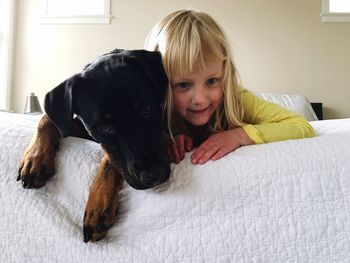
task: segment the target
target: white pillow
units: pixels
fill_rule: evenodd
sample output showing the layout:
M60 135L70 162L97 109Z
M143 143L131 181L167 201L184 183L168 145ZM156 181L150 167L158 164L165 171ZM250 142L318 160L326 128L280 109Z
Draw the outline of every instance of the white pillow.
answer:
M283 94L261 93L257 94L257 95L270 102L276 103L277 104L289 110L302 115L309 121L314 121L318 120L318 119L312 107L310 102L305 96L299 95L287 95Z

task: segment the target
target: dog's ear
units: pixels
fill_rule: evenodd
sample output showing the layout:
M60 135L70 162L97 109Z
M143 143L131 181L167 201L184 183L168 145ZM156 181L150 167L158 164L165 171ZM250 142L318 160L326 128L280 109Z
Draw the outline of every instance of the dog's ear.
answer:
M168 84L168 79L163 66L162 60L161 53L156 51L135 50L130 51L131 56L135 58L138 62L142 69L150 80L155 91L160 100L163 101Z
M51 91L47 93L45 97L44 104L45 111L48 116L52 122L56 125L60 132L63 137L65 137L69 135L72 129L74 109L73 108L73 90L80 84L81 80L80 74L76 74L63 82Z

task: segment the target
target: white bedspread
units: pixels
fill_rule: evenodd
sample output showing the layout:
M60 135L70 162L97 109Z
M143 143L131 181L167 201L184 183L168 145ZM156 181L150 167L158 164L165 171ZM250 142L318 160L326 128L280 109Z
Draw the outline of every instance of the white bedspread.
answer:
M36 190L26 190L16 181L19 160L32 135L38 117L0 112L0 262L163 262L350 262L350 119L335 121L330 125L323 121L312 123L320 136L310 139L279 142L240 148L222 159L202 165L191 165L188 157L178 165L172 166L172 177L166 184L156 189L138 191L126 186L121 193L121 205L118 220L105 239L96 243L83 243L82 224L85 205L93 178L102 153L97 143L70 137L62 140L57 162L59 171L43 188ZM346 128L332 132L332 126Z

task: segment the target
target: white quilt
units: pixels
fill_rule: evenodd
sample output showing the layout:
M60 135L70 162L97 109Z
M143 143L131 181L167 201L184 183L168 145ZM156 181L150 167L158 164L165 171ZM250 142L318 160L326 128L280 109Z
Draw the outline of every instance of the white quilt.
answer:
M33 133L38 117L0 112L0 262L147 262L151 263L160 262L350 262L350 119L335 122L327 128L327 121L312 123L320 136L310 139L286 141L240 148L222 159L202 165L191 165L188 156L178 165L172 166L172 178L161 187L139 192L127 186L121 191L121 205L117 221L105 239L96 243L83 243L82 224L85 205L93 178L102 153L98 144L93 142L71 137L62 140L57 162L58 171L43 188L36 190L26 190L16 181L19 160ZM339 129L332 133L332 125Z

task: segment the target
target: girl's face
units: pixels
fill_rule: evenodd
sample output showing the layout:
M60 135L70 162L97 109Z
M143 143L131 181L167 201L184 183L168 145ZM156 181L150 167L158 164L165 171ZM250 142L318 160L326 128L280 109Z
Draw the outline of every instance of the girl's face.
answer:
M223 61L208 62L205 65L205 69L190 73L189 75L182 77L174 76L171 84L175 111L189 123L195 126L205 125L223 100L222 80L223 70Z

